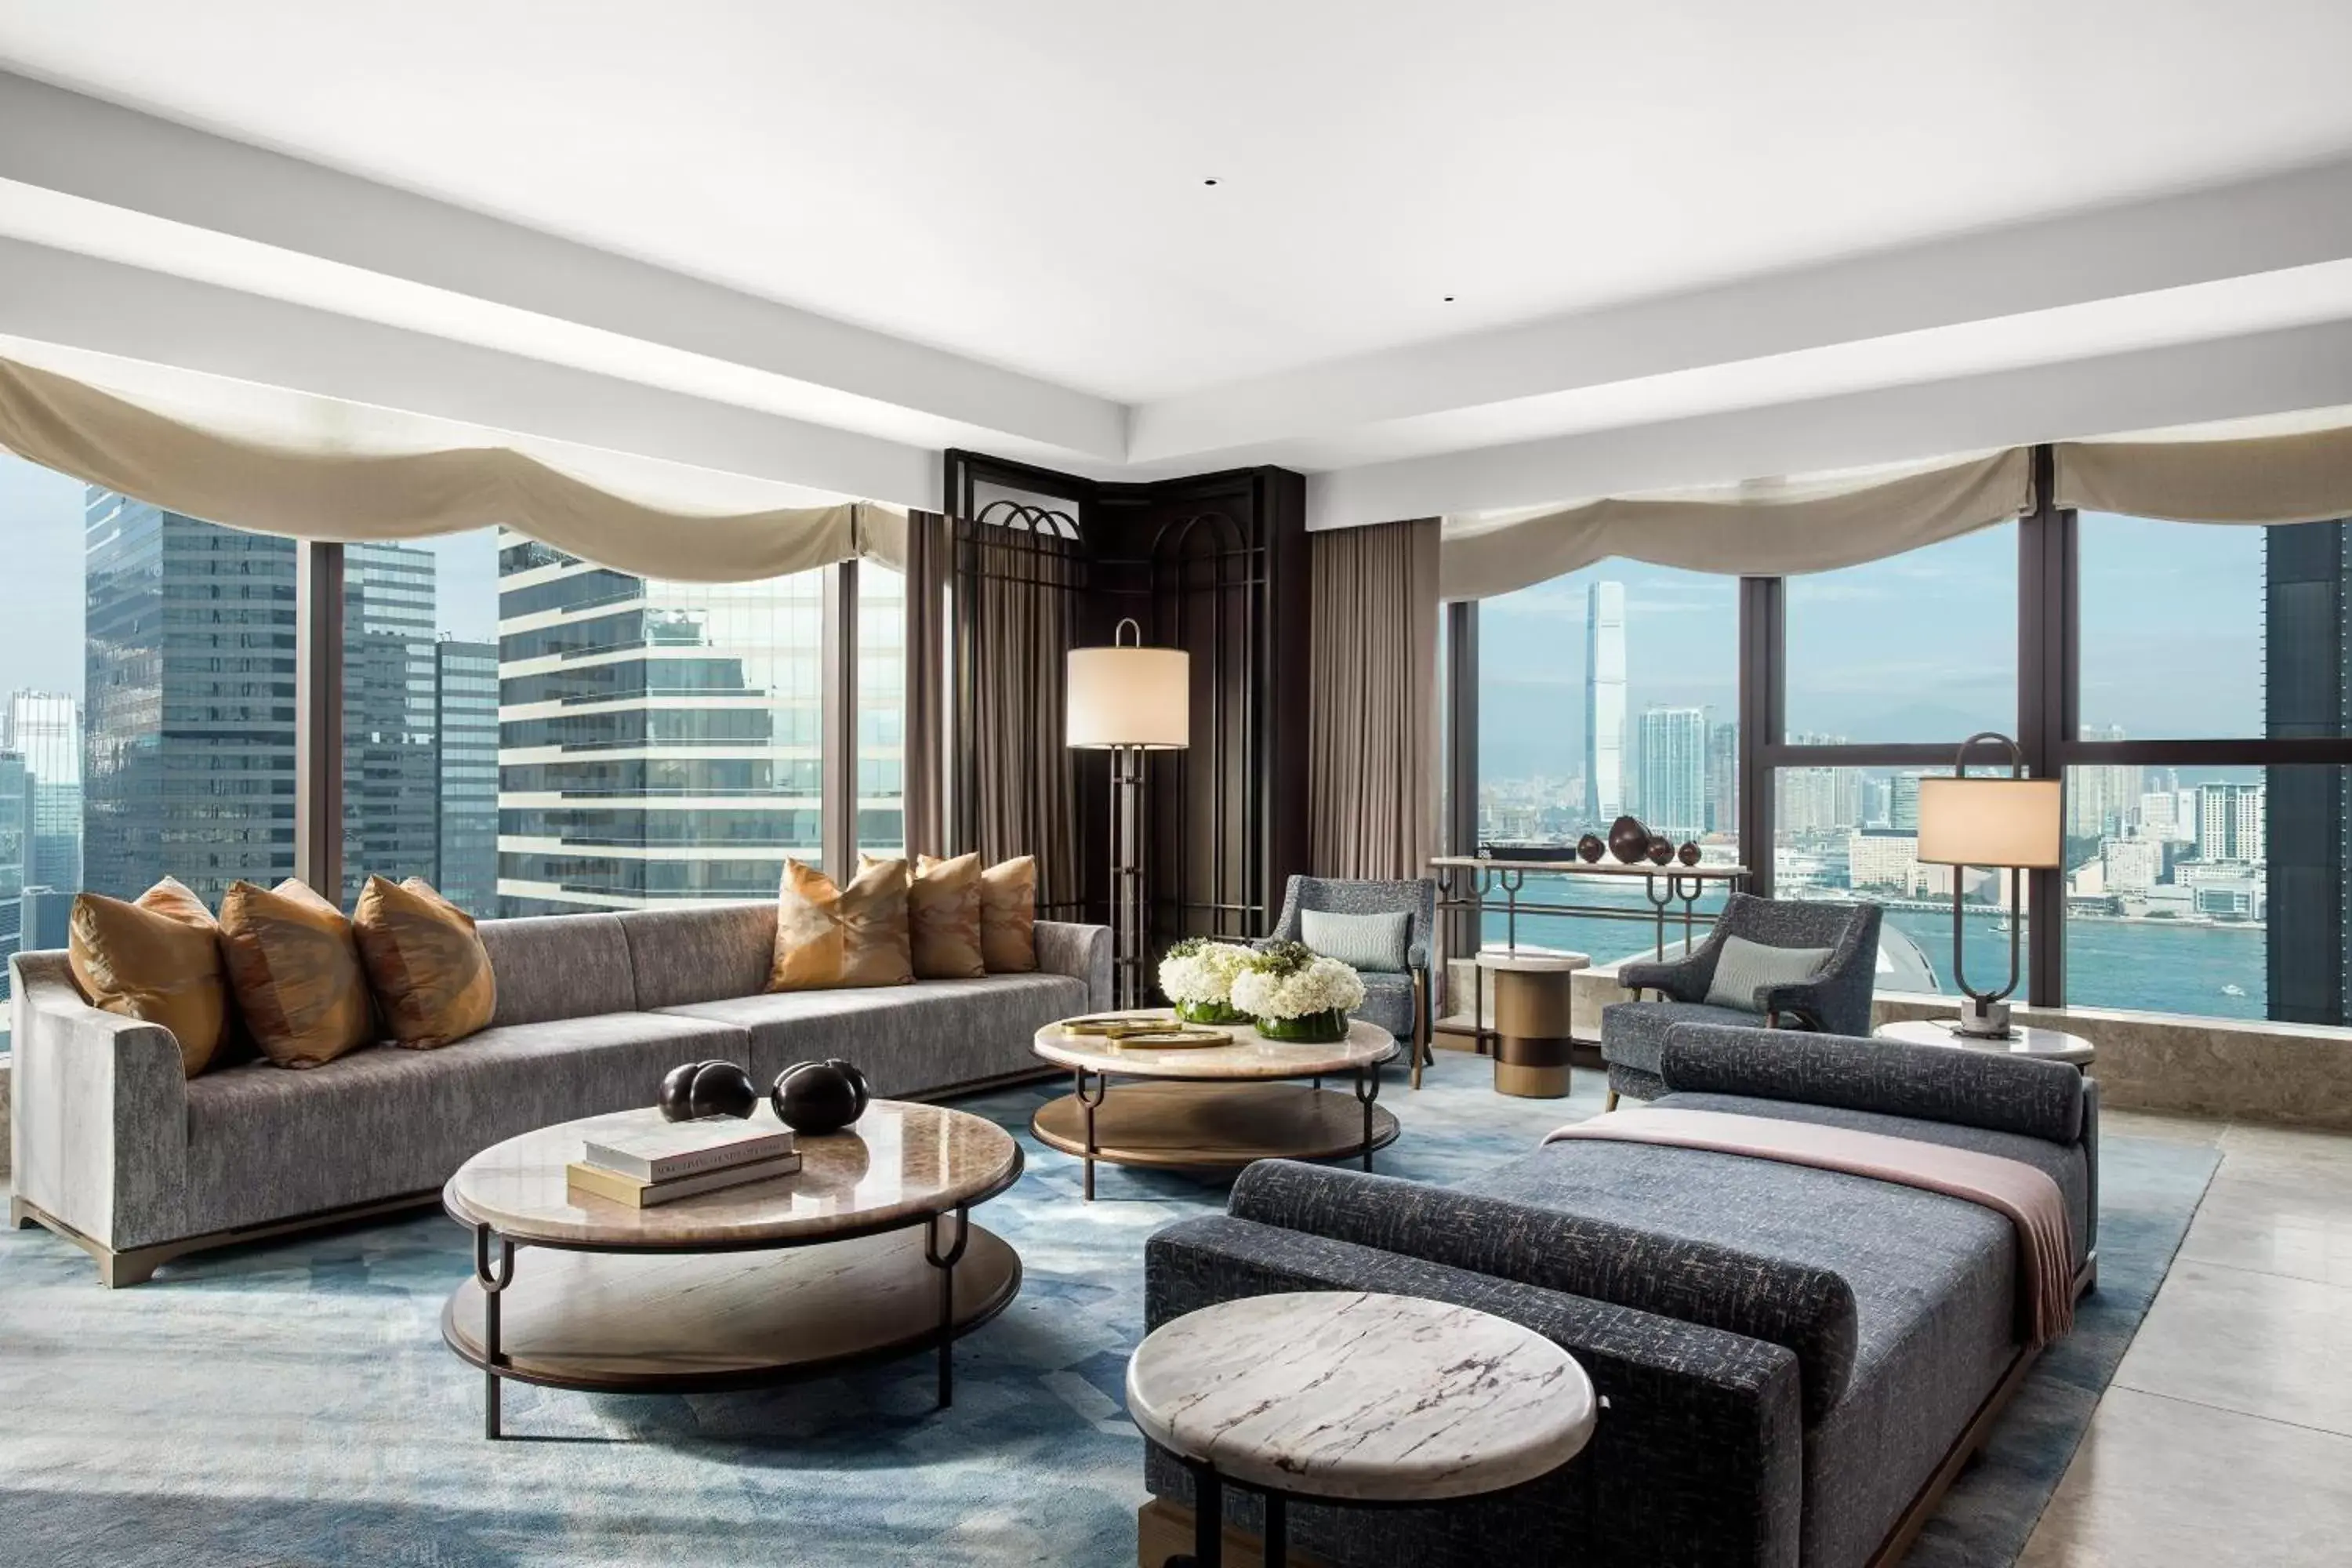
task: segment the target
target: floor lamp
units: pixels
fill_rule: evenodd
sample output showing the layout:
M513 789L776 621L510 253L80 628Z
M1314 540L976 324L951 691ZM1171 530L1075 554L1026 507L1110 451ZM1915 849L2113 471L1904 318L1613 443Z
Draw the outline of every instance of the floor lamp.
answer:
M1953 868L1954 980L1966 996L1956 1032L1969 1038L2006 1038L2011 1036L2009 997L2020 981L2020 937L2023 921L2018 870L2059 868L2063 859L2063 787L2060 778L2026 778L2018 743L1996 731L1970 736L1958 750L1953 777L1924 776L1919 780L1917 859ZM1964 973L1962 902L1964 868L1971 865L2008 870L2010 962L2007 984L1997 991L1981 992L1969 985ZM1968 753L1982 743L2005 748L2010 767L2009 776L1967 776Z
M1112 646L1068 650L1066 697L1066 744L1072 749L1108 750L1112 754L1112 820L1111 909L1114 1005L1131 1009L1141 1003L1146 928L1142 863L1141 791L1145 752L1185 749L1189 744L1189 656L1183 650L1142 647L1139 624L1131 618L1118 623Z

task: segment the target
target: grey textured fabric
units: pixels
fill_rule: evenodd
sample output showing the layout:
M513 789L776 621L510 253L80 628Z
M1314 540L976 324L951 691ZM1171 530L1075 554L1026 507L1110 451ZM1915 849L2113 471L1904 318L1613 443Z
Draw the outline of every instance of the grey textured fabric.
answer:
M764 992L772 970L778 905L773 899L705 907L627 911L618 917L627 940L636 1005L648 1010Z
M1415 995L1413 976L1409 973L1385 973L1363 972L1359 974L1366 994L1363 1001L1354 1011L1353 1016L1386 1029L1401 1042L1409 1042L1413 1037Z
M629 1012L497 1026L431 1053L373 1047L300 1073L259 1062L205 1074L187 1083L186 1233L201 1233L432 1190L475 1153L497 1142L552 1122L651 1104L668 1068L703 1057L741 1060L748 1044L742 1032L707 1021Z
M1039 973L1064 975L1079 980L1087 990L1086 1011L1104 1011L1113 1007L1111 930L1106 926L1040 920L1034 923L1034 935Z
M1831 948L1780 948L1752 942L1739 935L1724 937L1704 1001L1708 1005L1763 1013L1758 994L1777 987L1797 984L1811 979L1832 955Z
M597 913L484 921L477 928L497 978L498 996L493 1026L519 1025L635 1010L636 1005L627 940L617 916Z
M184 1235L181 1173L185 1165L187 1085L179 1046L168 1029L97 1010L83 1001L64 952L34 952L12 957L13 1061L11 1089L14 1193L85 1234L125 1249Z
M1504 1494L1429 1509L1336 1510L1302 1504L1290 1510L1291 1539L1300 1549L1364 1568L1488 1568L1498 1563L1599 1563L1610 1568L1798 1568L1802 1446L1797 1366L1790 1352L1772 1344L1524 1283L1232 1217L1186 1220L1156 1233L1146 1248L1147 1330L1221 1300L1286 1290L1382 1290L1470 1306L1525 1325L1571 1352L1608 1405L1584 1453L1559 1472ZM1146 1480L1153 1493L1190 1504L1189 1477L1167 1454L1147 1445ZM1228 1517L1249 1530L1260 1523L1256 1499L1228 1491Z
M767 994L686 1005L663 1010L668 1016L709 1020L747 1033L747 1063L756 1082L765 1083L789 1065L806 1058L841 1058L860 1066L876 1094L893 1098L925 1094L1045 1067L1031 1049L1035 1030L1055 1020L1095 1009L1087 985L1068 975L1037 973L966 979L918 981L911 985Z
M1300 911L1301 941L1315 952L1336 960L1358 970L1398 973L1410 969L1408 955L1411 938L1411 917L1407 912L1348 914L1307 908Z
M1628 1068L1656 1079L1667 1037L1675 1027L1698 1023L1757 1029L1765 1022L1760 1015L1695 1002L1625 1002L1608 1005L1602 1011L1603 1056L1612 1068ZM1617 1084L1613 1076L1611 1083L1623 1093L1633 1092Z
M2084 1122L2084 1076L2068 1064L1953 1047L1684 1023L1669 1031L1657 1069L1668 1089L1708 1091L1857 1110L2011 1132L2060 1144L2076 1142Z
M1776 1261L1722 1240L1672 1237L1558 1205L1518 1203L1503 1192L1487 1195L1337 1168L1268 1159L1244 1169L1228 1202L1231 1216L1395 1253L1710 1327L1783 1347L1796 1356L1808 1419L1825 1412L1844 1391L1857 1346L1856 1303L1846 1283L1828 1268Z
M1832 1033L1867 1033L1882 910L1874 904L1850 905L1773 900L1734 892L1706 941L1685 958L1671 963L1640 962L1620 965L1619 983L1631 989L1659 991L1673 1002L1701 1003L1707 997L1724 940L1734 934L1768 946L1789 948L1830 947L1832 954L1819 974L1807 981L1771 988L1759 1001L1763 1009L1793 1015L1808 1026Z

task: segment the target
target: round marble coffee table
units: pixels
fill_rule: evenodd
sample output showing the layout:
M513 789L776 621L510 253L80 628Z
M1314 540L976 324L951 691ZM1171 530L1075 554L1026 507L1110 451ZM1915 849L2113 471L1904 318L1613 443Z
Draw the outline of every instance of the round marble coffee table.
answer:
M2086 1068L2095 1061L2095 1046L2088 1039L2067 1032L2028 1026L2015 1026L2007 1038L1980 1038L1960 1034L1949 1019L1918 1019L1881 1025L1874 1032L1877 1037L2004 1054L2037 1057Z
M952 1401L950 1343L999 1314L1018 1294L1022 1266L1011 1246L969 1220L970 1208L1011 1188L1024 1169L1018 1142L992 1121L942 1107L877 1100L844 1132L797 1140L803 1164L797 1173L642 1209L572 1190L564 1169L600 1130L661 1123L655 1108L552 1125L499 1143L467 1161L443 1190L446 1211L475 1231L475 1277L457 1288L443 1311L443 1335L455 1352L486 1373L486 1436L499 1438L500 1379L591 1392L682 1393L768 1385L937 1347L939 1405ZM547 1255L518 1271L517 1248L544 1249Z
M1213 1568L1222 1553L1223 1485L1256 1490L1265 1500L1265 1563L1278 1568L1286 1552L1286 1504L1293 1500L1363 1505L1427 1505L1503 1490L1552 1472L1581 1453L1594 1428L1599 1403L1587 1374L1566 1352L1530 1330L1480 1310L1421 1299L1371 1293L1309 1292L1265 1295L1222 1302L1164 1323L1132 1354L1126 1382L1128 1412L1144 1435L1184 1462L1195 1481L1195 1564Z
M1032 1048L1039 1058L1075 1071L1076 1090L1038 1108L1031 1130L1041 1142L1083 1160L1083 1197L1094 1199L1096 1162L1158 1168L1235 1168L1263 1158L1326 1159L1357 1154L1369 1171L1374 1151L1394 1141L1401 1130L1394 1115L1377 1104L1381 1068L1400 1050L1390 1032L1358 1018L1345 1039L1328 1045L1269 1040L1246 1025L1224 1026L1233 1044L1202 1047L1120 1047L1101 1037L1067 1037L1057 1023L1037 1030ZM1325 1076L1353 1078L1353 1097L1319 1087ZM1112 1095L1113 1079L1148 1080L1124 1084Z

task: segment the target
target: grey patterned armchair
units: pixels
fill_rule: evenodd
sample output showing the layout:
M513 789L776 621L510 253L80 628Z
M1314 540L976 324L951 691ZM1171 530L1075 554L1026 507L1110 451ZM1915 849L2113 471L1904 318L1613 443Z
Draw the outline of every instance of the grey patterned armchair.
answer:
M1734 893L1706 940L1685 957L1670 962L1633 961L1619 965L1618 982L1629 990L1659 992L1664 1000L1618 1003L1603 1010L1601 1054L1609 1074L1609 1107L1622 1094L1647 1100L1664 1091L1658 1069L1666 1035L1676 1024L1697 1023L1795 1028L1842 1036L1868 1037L1882 910L1877 905L1789 902ZM1747 1009L1708 1003L1725 939L1734 936L1768 948L1831 949L1831 955L1811 976L1801 982L1757 988Z
M1423 1068L1432 1060L1430 1041L1433 1001L1430 982L1431 949L1435 914L1435 884L1432 879L1388 880L1338 879L1293 875L1289 880L1280 919L1266 941L1303 941L1301 913L1307 910L1349 915L1406 913L1409 917L1407 969L1394 973L1359 969L1367 995L1354 1015L1387 1029L1408 1047L1412 1088L1419 1089Z

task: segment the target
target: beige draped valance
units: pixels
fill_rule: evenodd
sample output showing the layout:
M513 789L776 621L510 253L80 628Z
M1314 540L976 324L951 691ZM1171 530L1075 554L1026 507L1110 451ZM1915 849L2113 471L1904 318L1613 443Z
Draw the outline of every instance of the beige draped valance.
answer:
M1727 574L1778 575L1823 571L1889 556L2020 516L2032 506L2031 454L2021 448L1905 471L1872 470L1601 500L1485 519L1447 519L1441 557L1441 593L1446 600L1476 599L1514 591L1612 557Z
M112 365L114 386L0 354L0 447L51 469L183 514L270 534L344 542L411 540L504 524L567 552L624 572L692 582L747 581L790 574L862 555L904 566L905 515L873 503L756 505L788 487L667 463L520 438L436 419L150 366Z
M2055 453L2056 503L2064 508L2186 521L2276 524L2329 521L2352 516L2352 422L2331 427L2234 439L2122 440L2061 444Z

